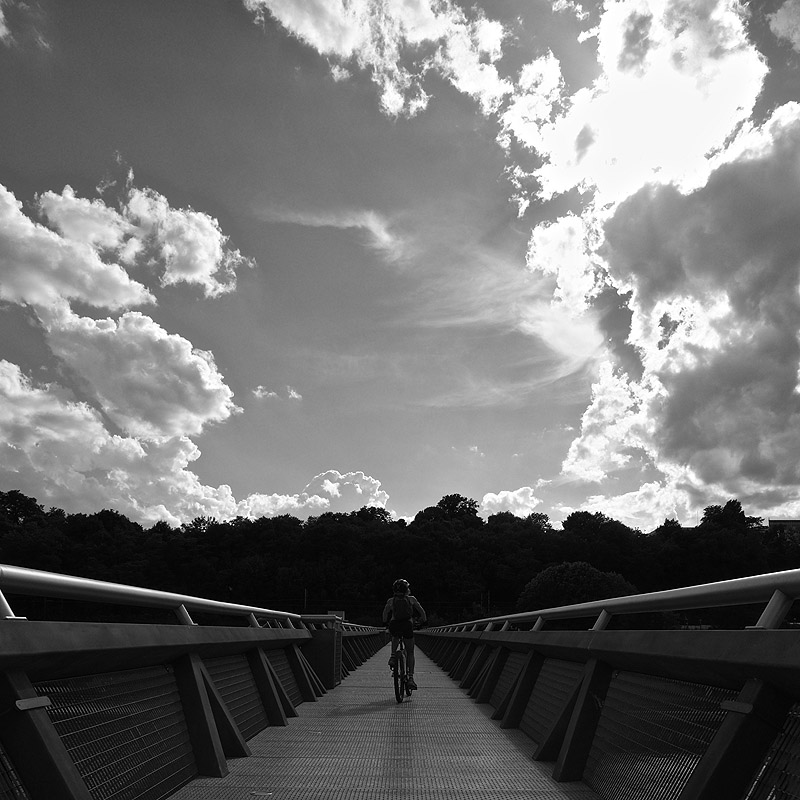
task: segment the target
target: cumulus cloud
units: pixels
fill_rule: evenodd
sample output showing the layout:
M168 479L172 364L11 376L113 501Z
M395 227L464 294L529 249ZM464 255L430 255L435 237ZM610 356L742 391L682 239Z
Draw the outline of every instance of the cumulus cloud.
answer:
M259 386L252 390L252 394L258 399L277 399L281 396L278 392L270 390L260 384ZM285 386L285 395L288 400L293 401L298 401L302 400L302 395L294 388L290 386Z
M4 2L0 2L0 43L8 44L11 40L11 34L5 16L3 8Z
M488 19L478 10L472 19L452 0L433 3L428 0L331 0L316 0L300 4L285 0L243 0L245 6L261 21L268 13L292 34L333 61L336 79L343 79L342 63L355 62L359 69L368 70L381 92L380 103L384 112L392 116L412 116L425 108L430 98L423 87L424 75L434 67L461 91L475 98L485 113L495 110L501 98L511 91L511 85L499 76L495 63L500 57L504 32L500 23Z
M163 286L185 283L200 286L207 297L215 297L236 289L236 269L253 264L237 250L227 248L228 238L221 231L217 220L207 214L190 209L173 209L163 196L151 189L130 188L124 208L125 216L137 229L137 238L153 247L163 266L161 281Z
M200 453L190 438L239 411L211 353L196 348L182 336L169 333L150 317L131 308L156 301L152 291L129 276L126 267L148 268L160 274L162 285L181 283L199 284L208 298L233 289L234 269L244 263L237 251L230 251L215 219L195 211L173 209L159 193L135 188L130 174L115 206L100 199L80 198L70 186L38 195L33 206L40 221L29 217L12 193L0 185L0 299L29 307L39 322L47 344L56 360L61 384L35 385L14 363L2 362L0 373L0 445L4 450L3 481L70 510L111 506L144 522L164 518L176 524L194 515L233 516L237 507L229 486L205 487L187 467ZM97 319L76 313L77 303L113 312L118 316Z
M800 196L800 105L787 103L758 128L746 128L716 164L705 185L688 192L671 185L647 186L619 205L606 223L602 249L610 278L630 288L632 317L630 340L641 358L642 376L636 379L607 367L599 379L580 431L563 466L566 473L588 480L599 480L628 464L634 452L665 475L659 495L662 506L697 497L708 502L708 495L740 497L757 511L793 501L800 478L800 396L797 379L800 369L800 249L795 232Z
M589 255L591 248L592 232L587 226L587 220L570 213L554 221L540 224L533 230L529 243L527 255L527 266L532 272L555 276L556 286L552 296L574 312L581 312L589 307L589 302L599 289L600 282L596 273L598 268Z
M67 240L89 245L97 249L103 248L114 249L120 247L126 235L132 233L133 225L115 209L99 199L91 200L76 196L74 189L67 184L61 194L51 191L44 192L37 197L38 208L53 228Z
M694 520L694 510L682 481L671 480L665 483L646 482L633 491L617 494L601 495L591 495L581 503L580 510L594 513L598 512L620 521L632 528L649 531L667 519L675 519L687 521ZM701 494L703 505L726 502L729 497L722 495L709 494L706 488ZM558 512L565 517L577 509L562 505L557 508Z
M789 43L796 51L800 52L800 2L796 0L788 0L773 14L767 15L769 26L775 36Z
M553 11L557 13L564 13L572 15L579 20L585 20L589 16L588 12L583 9L582 5L574 0L554 0L552 7Z
M117 310L155 302L155 298L146 287L129 276L125 268L145 258L160 275L162 286L184 283L199 285L207 297L214 297L235 288L235 270L249 263L237 250L229 249L217 221L208 215L188 209L180 210L171 208L165 198L152 190L133 188L131 174L119 210L99 199L91 200L78 197L69 185L60 194L49 190L36 198L37 209L50 228L25 215L21 202L5 187L0 187L0 297L11 302L48 307L63 302L80 301L96 307Z
M229 518L236 514L236 505L228 486L213 487L205 485L186 467L201 454L187 437L177 437L161 442L150 442L109 433L99 413L85 403L74 401L67 390L54 384L36 386L17 366L0 360L0 476L4 485L11 485L43 502L74 512L112 507L138 521L149 524L161 519L176 525L200 515Z
M267 517L289 514L300 517L306 515L320 513L328 510L330 505L329 498L316 495L309 495L301 493L291 495L272 493L274 494L264 494L254 493L238 503L237 508L239 515L250 518Z
M112 212L107 218L109 232L104 234L99 231L96 206L87 210L84 228L90 241L67 238L32 220L24 214L21 203L5 186L0 186L0 298L13 303L37 306L51 306L68 301L80 301L95 307L115 310L154 302L154 297L143 285L131 279L121 264L103 260L97 250L100 241L118 240L121 224ZM79 222L64 222L67 229L74 231L79 227ZM89 222L93 212L96 218Z
M381 487L381 482L377 479L367 475L362 471L357 471L342 473L335 470L330 470L319 474L305 487L304 492L309 495L323 493L332 496L343 502L348 510L353 508L353 504L357 503L356 507L367 506L385 507L390 496ZM335 487L336 495L331 491L331 487Z
M381 488L381 482L361 471L342 473L336 470L329 470L315 476L305 487L302 492L290 495L272 494L252 494L238 504L238 513L248 517L271 516L288 513L297 516L319 513L326 511L337 511L348 512L364 506L385 507L390 496Z
M177 436L190 436L200 434L207 423L224 421L237 409L233 402L233 395L217 368L212 353L194 348L184 337L168 333L150 318L138 312L127 312L118 319L95 320L64 312L56 314L43 314L43 321L53 352L86 381L106 415L127 434L144 439L161 440Z
M483 496L480 507L482 512L490 515L505 511L512 512L515 516L524 517L530 514L542 501L534 496L534 491L532 487L526 486L513 491L504 490L498 493L488 493Z
M580 436L573 441L562 466L562 471L565 475L589 482L603 481L607 474L628 465L631 459L630 448L643 448L642 428L646 426L641 400L637 397L636 388L625 376L616 374L609 361L601 365L599 377L593 388L591 401L583 416Z
M210 298L234 289L235 270L245 262L237 251L230 250L216 220L191 209L175 210L160 193L134 187L130 175L116 207L100 199L80 198L70 186L38 195L34 206L42 222L31 219L11 192L0 186L0 299L32 308L58 365L62 382L38 385L15 364L0 360L0 477L4 483L72 512L110 506L145 524L162 518L175 526L200 515L228 519L240 514L308 513L386 504L388 497L378 480L360 472L321 472L297 495L254 494L238 502L228 485L205 486L189 467L201 454L192 437L239 411L211 353L194 347L185 337L167 332L152 318L129 307L156 301L151 291L129 277L125 267L148 267L160 275L162 285L195 284ZM377 246L391 250L397 243L378 215L364 215L347 223L369 230ZM72 306L77 302L122 313L97 319L79 314ZM286 386L283 394L289 402L303 400L297 388ZM262 385L252 391L259 399L278 395Z
M252 390L252 394L258 399L268 399L277 398L278 396L277 392L268 389L262 385L258 385L255 389Z
M45 503L73 512L86 512L109 506L146 525L162 519L176 526L203 515L228 521L238 515L253 517L291 514L302 517L330 510L350 511L365 505L385 507L389 497L378 480L361 472L326 471L314 477L298 494L253 494L237 502L229 485L211 486L204 484L189 466L200 457L200 450L186 435L157 440L110 434L99 412L86 403L75 401L68 390L55 384L37 385L15 365L0 359L0 480Z
M15 365L0 359L0 480L42 501L75 513L109 506L147 525L162 519L176 526L201 515L226 520L239 515L251 517L291 514L303 517L329 510L348 511L366 505L385 507L388 498L379 481L361 472L342 473L332 470L317 475L298 495L253 494L238 502L226 484L215 487L204 484L188 466L200 456L199 448L185 435L157 441L110 434L99 414L87 404L73 401L66 390L53 384L37 386Z

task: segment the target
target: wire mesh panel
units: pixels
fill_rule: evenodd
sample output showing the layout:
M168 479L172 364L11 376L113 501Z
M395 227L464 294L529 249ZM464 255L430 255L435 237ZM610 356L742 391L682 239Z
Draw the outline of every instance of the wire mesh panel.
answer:
M490 702L493 707L497 708L507 693L511 688L521 670L526 658L526 654L517 652L510 653L496 684L493 690Z
M30 800L30 796L24 786L5 750L0 743L0 800Z
M267 650L266 655L275 671L280 682L294 706L301 704L303 700L301 691L298 685L287 656L284 650Z
M55 727L95 800L160 800L172 794L198 773L174 675L170 666L157 667L38 683L36 687L38 694L50 696L52 704L48 711Z
M542 666L519 726L534 742L539 743L561 711L569 695L582 677L585 664L554 659L547 659Z
M334 677L334 685L340 685L342 677L341 671L343 640L343 632L337 629L334 642L334 668L335 672Z
M583 777L584 782L605 800L671 800L677 798L700 758L706 750L725 716L719 703L733 698L736 693L730 690L620 671L614 675L606 697Z
M246 656L242 654L238 654L208 660L204 662L213 681L245 739L251 738L269 725L259 693Z
M796 704L791 710L780 733L773 744L762 766L746 796L746 800L800 800L800 704Z

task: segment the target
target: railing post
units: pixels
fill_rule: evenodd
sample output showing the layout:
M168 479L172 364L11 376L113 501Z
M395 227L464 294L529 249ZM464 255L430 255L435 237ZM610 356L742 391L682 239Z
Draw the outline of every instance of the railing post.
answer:
M544 662L544 657L531 650L523 667L512 696L501 722L501 728L515 728L519 725Z
M613 615L604 609L603 609L591 629L591 630L596 631L600 631L606 629Z
M587 663L583 679L562 747L557 760L553 774L554 779L560 782L575 781L581 780L613 672L610 666L592 657Z
M305 702L316 702L317 697L312 680L305 665L305 661L297 645L294 644L287 647L285 651L286 655L302 697Z
M779 589L776 589L772 595L766 607L762 613L756 625L751 627L757 629L776 629L780 627L793 604L794 600Z
M247 659L270 726L286 726L288 722L285 707L288 698L282 695L283 689L275 676L270 663L264 653L259 647L247 653Z
M197 624L192 619L189 613L184 604L182 604L174 609L174 611L180 623L185 625L192 626Z
M0 617L8 620L15 619L22 620L27 619L24 617L19 617L15 615L2 591L0 591Z
M174 672L199 773L210 777L223 777L228 774L227 762L200 667L200 658L193 654L187 654L174 662Z
M44 707L38 706L25 710L19 710L16 701L37 698L37 694L26 673L17 671L10 671L0 675L0 705L5 713L0 718L0 740L23 783L33 798L62 798L66 800L92 800L91 794Z
M491 661L488 666L486 674L478 691L475 699L477 703L484 703L489 702L499 678L505 665L509 652L507 648L501 646L496 648L491 657Z
M793 703L793 699L758 679L749 679L736 700L723 702L721 707L728 712L708 748L695 768L677 800L718 800L724 798L740 797L755 774L780 730Z
M567 695L561 708L539 742L533 754L533 759L539 761L555 761L562 747L582 683L579 679Z

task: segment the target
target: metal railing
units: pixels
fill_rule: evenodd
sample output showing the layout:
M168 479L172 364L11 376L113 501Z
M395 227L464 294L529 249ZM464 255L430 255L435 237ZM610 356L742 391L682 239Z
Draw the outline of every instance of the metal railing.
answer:
M70 800L139 800L167 796L196 775L221 776L228 772L227 759L251 754L246 741L268 725L285 726L299 704L316 700L385 644L382 629L346 623L336 615L306 615L0 564L0 797L4 797L3 785L20 786L13 796L22 800L47 800L54 796ZM135 614L137 624L36 620L16 615L6 594L17 604L20 595L172 611L181 625L148 622L153 614ZM204 621L213 624L196 625L191 614Z
M493 706L501 727L520 728L535 742L534 759L553 763L553 777L557 782L582 780L604 800L744 800L800 800L800 638L797 630L783 626L795 601L800 598L800 570L789 570L718 582L485 618L422 630L419 646L476 700ZM759 615L757 623L735 630L650 628L647 624L616 629L608 624L615 616L739 607ZM586 629L546 624L562 620L587 620Z
M774 629L780 627L795 600L800 597L800 569L795 569L649 593L618 597L509 615L486 618L431 628L431 632L459 632L469 630L493 630L497 624L507 630L513 626L532 624L534 630L540 630L547 621L596 617L592 630L603 630L614 615L724 607L767 603L754 629Z
M182 624L194 625L190 611L247 618L250 627L262 627L259 618L288 628L303 627L302 615L252 606L212 600L205 598L108 582L8 565L0 565L0 619L12 620L25 618L15 615L4 593L38 596L171 610Z

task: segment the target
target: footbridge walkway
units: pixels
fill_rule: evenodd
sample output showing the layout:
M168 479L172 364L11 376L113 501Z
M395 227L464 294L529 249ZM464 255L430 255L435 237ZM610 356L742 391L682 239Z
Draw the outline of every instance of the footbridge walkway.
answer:
M198 778L174 795L173 800L233 800L271 797L275 800L473 800L593 800L598 796L581 783L560 784L553 780L551 766L531 760L531 740L519 729L502 730L491 718L491 707L470 703L463 689L425 655L417 655L416 678L420 688L409 701L396 704L387 665L388 646L371 658L335 690L316 702L302 705L288 729L267 728L248 742L253 756L229 761L230 772L225 778Z
M421 690L399 705L390 686L385 635L380 629L351 625L334 616L307 616L0 565L0 800L237 800L241 798L384 798L434 800L447 798L617 800L800 800L800 632L785 622L800 591L800 570L470 622L420 631L416 678ZM171 610L177 624L30 621L14 614L19 594ZM735 605L756 606L755 624L743 630L652 630L653 613Z

